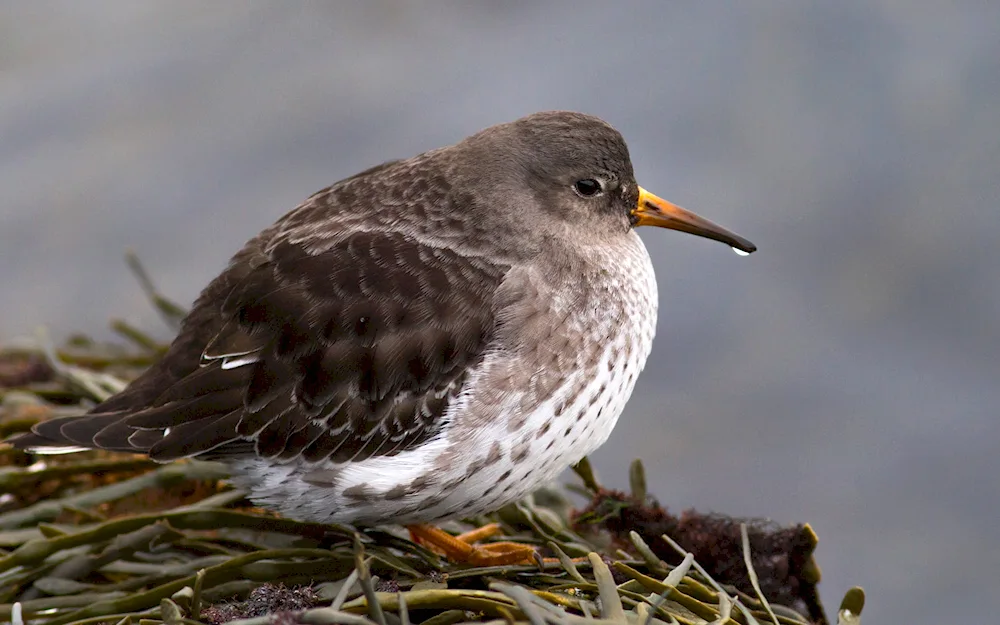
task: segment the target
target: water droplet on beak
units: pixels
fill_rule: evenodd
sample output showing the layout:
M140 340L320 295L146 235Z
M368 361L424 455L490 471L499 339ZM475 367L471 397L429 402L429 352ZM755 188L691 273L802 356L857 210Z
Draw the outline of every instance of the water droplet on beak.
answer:
M750 252L745 251L734 247L732 247L733 252L740 256L749 256Z

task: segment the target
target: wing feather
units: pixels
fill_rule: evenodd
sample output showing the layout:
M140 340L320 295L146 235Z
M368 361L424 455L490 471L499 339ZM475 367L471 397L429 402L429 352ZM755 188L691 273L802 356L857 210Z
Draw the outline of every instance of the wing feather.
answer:
M72 444L144 452L161 461L190 456L228 456L252 453L281 460L346 461L400 453L436 435L469 370L480 363L495 330L493 297L508 267L432 245L402 232L358 230L311 248L308 241L280 237L276 226L249 243L197 301L165 358L123 391L86 415L39 424L31 435L12 441L18 446Z

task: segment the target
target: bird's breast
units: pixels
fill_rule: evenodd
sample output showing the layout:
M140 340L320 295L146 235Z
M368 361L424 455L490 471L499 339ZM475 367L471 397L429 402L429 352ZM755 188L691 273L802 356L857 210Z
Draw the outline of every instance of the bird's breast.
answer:
M631 235L622 246L590 256L571 273L550 271L542 265L520 269L499 293L503 331L484 359L475 365L456 401L452 403L440 435L413 450L396 455L321 467L270 464L255 459L237 468L258 502L265 502L296 518L354 523L421 522L489 511L524 497L608 440L650 352L656 323L657 295L650 258L638 237ZM332 477L327 487L320 487L310 475L318 469ZM355 491L366 493L364 501L354 496Z

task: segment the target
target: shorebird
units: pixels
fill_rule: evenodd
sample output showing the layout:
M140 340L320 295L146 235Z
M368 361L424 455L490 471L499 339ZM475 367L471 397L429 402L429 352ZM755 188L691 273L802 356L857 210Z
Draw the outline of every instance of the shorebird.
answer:
M69 446L144 453L161 462L194 457L221 460L254 502L296 519L359 525L400 524L453 557L477 564L516 561L532 555L531 547L513 543L469 544L429 524L437 521L489 512L526 495L605 442L620 416L653 345L658 298L652 263L635 227L658 226L720 241L745 254L756 250L752 243L639 187L624 139L613 127L596 117L570 112L542 112L486 129L451 146L371 168L318 192L248 242L199 296L165 356L126 388L85 415L47 420L13 442L17 447L40 450Z

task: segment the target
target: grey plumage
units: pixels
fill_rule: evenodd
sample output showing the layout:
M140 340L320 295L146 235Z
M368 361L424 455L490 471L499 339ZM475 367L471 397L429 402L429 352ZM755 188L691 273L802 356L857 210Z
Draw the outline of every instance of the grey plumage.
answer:
M257 500L302 518L359 522L427 520L486 510L518 497L602 443L613 428L649 351L655 326L656 290L648 255L632 228L641 222L636 209L643 201L622 136L601 120L577 113L542 113L483 131L455 145L375 167L320 191L251 240L198 298L166 356L125 389L86 415L46 421L13 443L18 446L74 445L147 453L159 462L193 456L223 459Z

